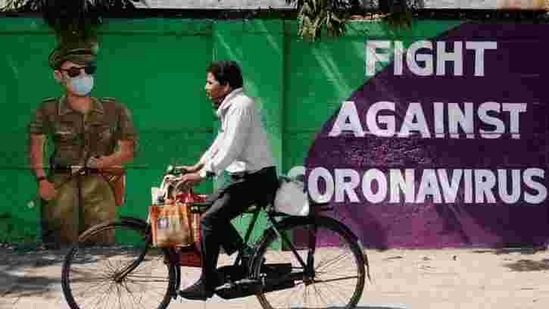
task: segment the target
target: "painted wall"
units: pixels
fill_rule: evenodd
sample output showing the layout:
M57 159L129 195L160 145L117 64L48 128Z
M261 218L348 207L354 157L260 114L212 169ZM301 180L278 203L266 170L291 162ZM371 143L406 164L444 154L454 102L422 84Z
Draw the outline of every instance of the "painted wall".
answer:
M95 95L116 97L131 109L140 137L139 155L128 169L127 204L120 208L120 214L146 218L149 201L150 187L157 184L166 165L193 163L212 140L217 127L211 107L204 95L205 68L210 61L230 58L240 62L245 76L245 89L261 105L280 172L286 173L296 166L325 166L326 162L316 156L320 142L339 111L343 101L354 98L368 87L378 87L369 91L395 98L406 98L391 85L395 81L388 78L386 83L377 82L378 75L365 75L366 42L370 40L402 41L403 47L419 40L435 38L461 25L456 21L418 21L411 30L392 30L379 23L359 22L351 24L348 35L337 40L329 39L313 44L298 39L295 23L281 20L261 20L216 22L204 20L142 19L138 20L110 20L102 31ZM0 114L2 146L0 150L0 240L21 243L33 241L38 233L38 208L27 203L36 195L36 186L28 168L26 127L33 111L43 98L59 95L59 90L47 66L47 57L54 44L52 35L39 19L3 18L0 23L0 102L5 112ZM461 213L448 205L436 206L438 210L433 212L429 203L412 206L413 212L403 211L405 205L371 205L363 200L357 203L339 202L334 197L330 200L341 212L333 214L344 219L360 236L365 246L427 247L472 245L489 246L516 239L492 231L498 221L468 225L459 220ZM520 241L527 243L546 241L549 230L546 219L538 223L535 235L520 229L527 222L519 221L510 225L515 233L525 235ZM363 168L343 159L373 148L363 138L354 148L343 145L340 153L328 152L339 159L332 167L345 163L347 168ZM538 41L543 38L533 36L521 37L519 33L511 38L518 41ZM547 203L533 207L539 214L547 214ZM215 184L207 183L197 189L202 192L210 192ZM452 219L457 229L431 228L444 225ZM375 72L382 72L391 62L379 63ZM357 100L357 109L366 108L370 103ZM481 233L498 236L494 238L474 238ZM234 220L241 228L248 218ZM447 234L468 236L447 238ZM331 141L340 141L346 137L341 136ZM422 98L423 90L415 96ZM373 156L368 150L364 155Z
M309 152L306 162L309 191L313 198L332 202L336 205L334 214L359 233L364 242L381 247L389 246L406 247L482 246L545 245L549 235L549 214L547 204L547 172L549 136L546 81L549 76L542 46L549 38L549 25L504 24L472 24L465 23L427 40L419 40L408 46L401 40L367 40L365 73L373 77L354 90L342 107L327 120Z

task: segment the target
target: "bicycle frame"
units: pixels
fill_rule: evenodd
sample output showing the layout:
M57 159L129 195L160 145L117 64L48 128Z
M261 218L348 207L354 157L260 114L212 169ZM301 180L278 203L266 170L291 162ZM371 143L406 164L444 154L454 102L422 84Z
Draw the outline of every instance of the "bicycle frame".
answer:
M286 216L283 214L277 215L270 212L271 211L266 211L268 221L272 227L269 228L265 228L264 233L272 229L282 240L284 245L286 245L292 252L302 267L307 270L309 269L313 269L314 262L313 258L315 250L314 246L311 244L316 244L316 229L310 229L309 232L310 238L309 249L307 261L304 261L298 253L296 248L286 235L280 233L277 221L274 219L279 216ZM252 213L252 219L245 233L244 243L248 244L252 233L260 213L263 208L256 205L252 211L248 210L243 213ZM182 171L178 171L176 167L173 166L169 166L163 179L161 186L162 187L167 183L167 179L174 177L178 174L182 173ZM325 207L329 203L317 203L310 200L310 204L312 211L312 216L316 215L318 212L329 209ZM237 266L242 257L242 251L239 250L233 266ZM180 183L175 183L172 190L176 191L180 185ZM307 275L313 275L312 271L307 271ZM270 205L266 205L265 209L269 209Z
M307 260L305 261L298 252L294 244L285 233L280 233L280 223L275 219L278 217L290 218L291 216L280 214L274 214L269 211L266 211L268 221L271 226L264 229L264 233L268 233L270 231L274 232L282 241L282 246L289 249L301 266L305 271L305 276L310 278L314 276L314 254L316 250L316 228L313 224L309 230L309 238ZM245 233L244 242L248 243L252 232L254 228L262 208L258 207L252 211L253 216ZM327 204L312 203L311 207L315 210L308 216L312 217L316 216L321 212L332 208L325 207ZM243 252L239 251L233 266L237 266L240 261L242 253ZM248 277L251 273L251 269L248 269Z
M370 278L368 262L358 238L347 226L328 215L320 214L325 210L331 210L327 203L317 203L310 201L310 213L306 216L294 216L276 212L272 205L254 205L243 212L240 216L252 215L243 234L243 242L253 247L253 256L245 258L243 248L239 249L233 263L217 267L220 281L214 292L221 298L228 299L257 295L262 305L269 304L266 294L275 291L294 288L299 285L308 286L318 283L358 278L352 295L349 299L349 304L356 305L364 285L364 272L361 268L363 264L367 267L366 275ZM140 240L145 242L145 247L138 246L138 256L117 271L113 269L113 273L107 278L121 284L145 259L148 252L160 258L160 267L168 267L169 285L161 304L166 307L171 299L178 299L184 271L181 267L200 267L200 263L196 264L190 259L194 257L198 258L199 251L190 252L195 255L184 255L196 247L177 247L153 248L151 240L151 225L140 218L122 217L117 221L91 228L80 236L83 243L87 238L108 229L121 228L136 232L141 236ZM323 259L327 256L322 248L327 239L328 257L333 247L331 234L324 234L324 230L337 235L350 247L346 249L358 264L357 275L353 274L339 278L323 280L324 271L315 270L315 259L319 268ZM62 274L63 291L71 307L77 306L69 284L72 261L76 251L72 251L71 256L67 255ZM262 228L262 237L252 240L252 235L262 211L265 211L267 224ZM192 213L203 214L211 204L198 202L186 209ZM177 189L179 184L176 178L162 184ZM334 242L336 248L339 243ZM341 255L334 257L338 259Z
M143 260L147 252L147 249L140 253L138 258L129 265L120 271L116 275L115 273L114 279L117 283L123 281L125 277L129 274L135 269L136 269ZM121 221L124 221L137 226L144 227L150 229L146 222L142 221L142 220L131 217L121 217ZM147 240L146 238L146 243L150 243L152 240L152 235L147 232L146 234Z

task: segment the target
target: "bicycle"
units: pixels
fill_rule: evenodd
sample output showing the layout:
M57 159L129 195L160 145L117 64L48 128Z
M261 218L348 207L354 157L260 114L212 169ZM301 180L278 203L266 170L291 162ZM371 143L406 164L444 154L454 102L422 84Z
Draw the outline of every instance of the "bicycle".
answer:
M222 284L214 291L218 296L228 299L255 295L263 308L293 308L297 307L318 308L355 308L362 295L367 274L369 276L367 257L356 235L342 223L321 213L329 209L328 204L312 203L310 216L295 217L277 213L271 205L254 205L246 212L251 214L252 218L246 230L244 239L247 244L259 215L263 211L270 225L264 229L262 237L254 244L255 252L246 265L242 262L242 252L238 252L233 264L217 267ZM85 308L89 307L106 308L125 307L166 308L173 299L177 299L182 277L182 267L188 263L180 258L186 248L156 248L151 245L151 226L143 220L130 217L122 217L116 221L103 223L90 228L81 234L78 242L67 252L62 269L62 288L65 299L71 308ZM111 245L104 243L95 248L93 239L104 239L114 236L117 240ZM194 203L191 208L192 212L199 214L205 211L209 205L202 203ZM184 173L180 169L169 167L164 177L177 177ZM319 293L325 288L336 290L324 295ZM111 257L122 258L121 262L110 262ZM96 264L97 270L85 269ZM169 188L177 191L177 183ZM133 291L140 283L145 286ZM346 271L346 267L352 267L354 271ZM350 295L344 295L348 286ZM78 288L84 285L82 293ZM328 267L336 267L331 272ZM111 304L111 294L115 294ZM287 302L280 306L279 301ZM136 234L131 236L125 233Z

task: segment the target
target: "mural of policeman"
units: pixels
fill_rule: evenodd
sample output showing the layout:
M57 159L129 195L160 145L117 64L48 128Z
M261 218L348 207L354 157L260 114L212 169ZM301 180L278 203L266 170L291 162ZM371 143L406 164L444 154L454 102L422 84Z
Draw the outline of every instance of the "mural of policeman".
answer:
M61 44L51 52L49 59L49 63L56 81L62 86L64 93L61 97L46 99L36 110L29 126L29 136L30 142L29 153L32 169L35 175L41 200L41 216L42 240L46 248L53 249L74 243L82 231L93 225L116 217L116 205L122 204L124 185L124 181L122 165L133 160L137 137L130 112L124 105L112 98L96 98L90 95L93 88L97 48L92 43L84 42ZM44 165L45 148L48 139L54 147L48 165ZM74 166L87 166L75 174Z

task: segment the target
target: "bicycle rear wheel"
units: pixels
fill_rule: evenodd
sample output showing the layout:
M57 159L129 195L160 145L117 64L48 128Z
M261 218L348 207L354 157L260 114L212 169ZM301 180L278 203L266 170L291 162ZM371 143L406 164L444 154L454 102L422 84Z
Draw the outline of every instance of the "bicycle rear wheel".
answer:
M175 289L176 279L176 267L168 262L167 251L152 247L150 229L145 222L136 220L123 220L115 222L107 222L90 228L79 237L79 241L66 255L62 271L62 285L64 296L70 308L166 308L170 302Z
M278 233L272 228L267 232L257 249L252 268L252 276L264 284L257 296L262 308L354 308L360 299L364 288L366 271L365 266L365 256L356 238L343 226L337 221L328 217L319 216L315 217L290 217L277 224ZM272 248L281 243L284 250ZM306 267L297 259L297 253ZM291 250L292 245L296 252ZM289 243L284 238L289 239Z

